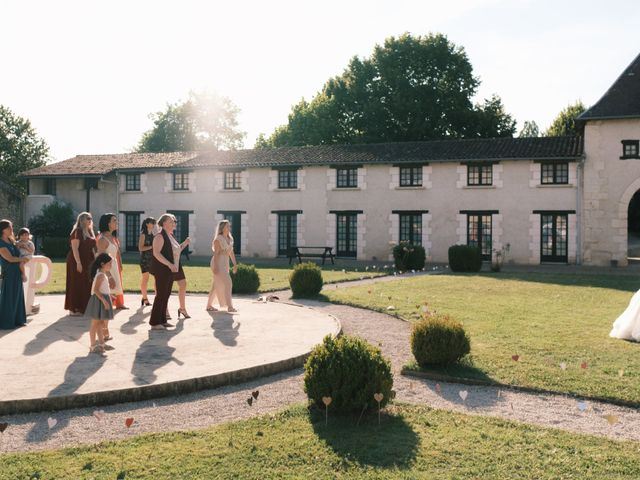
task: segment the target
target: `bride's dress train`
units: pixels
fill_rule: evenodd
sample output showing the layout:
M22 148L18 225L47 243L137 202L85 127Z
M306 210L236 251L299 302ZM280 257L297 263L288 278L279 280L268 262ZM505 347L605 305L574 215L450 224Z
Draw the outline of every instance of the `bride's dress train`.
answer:
M640 342L640 290L634 294L627 308L615 321L612 329L609 335L610 337Z

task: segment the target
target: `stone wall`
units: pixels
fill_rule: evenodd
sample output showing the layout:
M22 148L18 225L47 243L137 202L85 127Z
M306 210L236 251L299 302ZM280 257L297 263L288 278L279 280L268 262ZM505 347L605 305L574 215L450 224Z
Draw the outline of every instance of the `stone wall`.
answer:
M23 197L12 187L0 179L0 218L4 219L8 219L13 222L15 231L24 226L23 209Z

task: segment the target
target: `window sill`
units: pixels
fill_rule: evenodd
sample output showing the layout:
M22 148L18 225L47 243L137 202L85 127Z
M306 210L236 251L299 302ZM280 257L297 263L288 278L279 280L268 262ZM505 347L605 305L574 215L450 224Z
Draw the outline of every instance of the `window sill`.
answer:
M128 194L140 194L145 193L141 190L125 190L121 193Z
M397 186L396 185L395 190L425 190L427 189L423 186Z
M192 193L192 191L190 190L184 190L180 189L182 190L171 190L168 192L173 193ZM143 193L141 192L128 192L131 193Z
M575 188L576 186L572 184L540 184L536 185L536 188Z
M295 187L297 188L277 188L273 191L280 192L290 192L301 191L301 188L299 187Z
M618 158L621 160L627 160L631 159L640 160L640 155L634 155L630 156L622 156Z
M332 191L359 191L362 189L359 187L336 187L332 188Z
M496 185L465 185L461 188L466 189L474 190L476 189L480 190L485 189L495 189L497 188Z
M222 189L218 191L221 193L234 193L243 192L244 190L240 188L236 188L238 189Z

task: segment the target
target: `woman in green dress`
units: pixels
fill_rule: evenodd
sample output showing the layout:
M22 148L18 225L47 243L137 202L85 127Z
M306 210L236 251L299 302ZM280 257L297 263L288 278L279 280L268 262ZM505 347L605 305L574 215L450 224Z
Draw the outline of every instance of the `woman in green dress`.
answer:
M0 267L2 271L2 286L0 290L0 329L11 329L26 325L26 312L23 287L23 282L25 278L23 266L25 262L29 261L29 257L21 257L15 242L12 223L8 220L0 220Z

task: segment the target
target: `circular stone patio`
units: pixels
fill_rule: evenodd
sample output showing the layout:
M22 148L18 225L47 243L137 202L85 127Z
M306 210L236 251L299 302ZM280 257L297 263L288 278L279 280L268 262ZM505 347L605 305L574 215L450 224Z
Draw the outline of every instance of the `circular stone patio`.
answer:
M36 303L41 303L40 313L29 317L27 327L9 331L0 330L0 415L23 412L107 404L146 399L226 385L291 369L301 365L312 348L328 334L337 335L340 331L340 324L333 316L305 307L276 302L260 302L246 298L235 299L237 314L205 311L207 296L191 295L187 296L187 310L193 318L177 320L178 297L172 294L169 306L174 328L163 331L150 331L148 324L151 307L139 308L140 295L125 295L126 303L132 309L118 311L110 326L114 349L103 356L89 353L89 320L83 317L69 317L64 309L64 295L45 295L36 297Z

